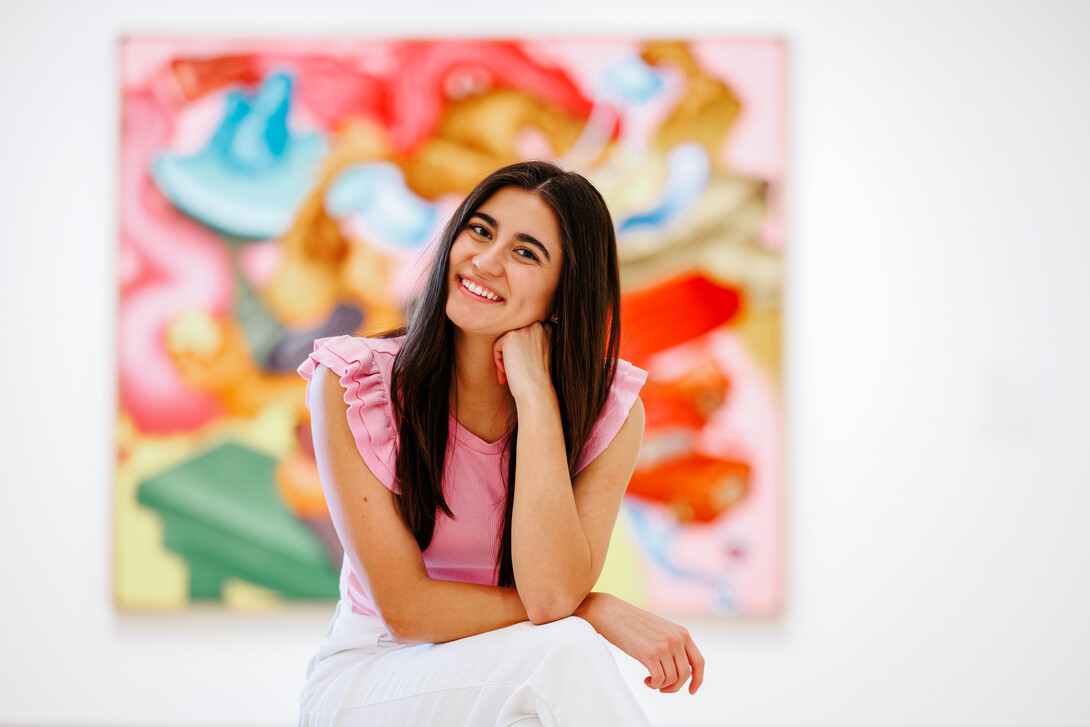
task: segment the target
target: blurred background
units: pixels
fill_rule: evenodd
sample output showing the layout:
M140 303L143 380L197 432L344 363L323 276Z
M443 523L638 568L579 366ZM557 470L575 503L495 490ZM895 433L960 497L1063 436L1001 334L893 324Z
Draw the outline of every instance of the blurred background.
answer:
M119 401L115 523L117 604L122 609L178 609L197 601L244 609L285 599L335 598L343 550L327 514L299 368L320 338L378 334L401 325L401 310L414 298L449 215L480 179L499 167L527 158L548 158L586 175L606 199L617 229L621 290L620 357L647 371L644 441L596 588L643 607L690 615L767 615L779 609L782 591L784 452L782 385L784 178L786 159L786 48L778 38L645 39L615 38L464 39L128 37L122 43L118 359Z
M698 3L622 8L565 1L538 8L488 2L371 5L344 2L0 3L0 314L5 335L0 540L6 594L0 614L0 724L81 725L290 725L306 661L324 633L332 609L321 605L239 613L204 607L174 614L116 611L114 551L118 317L121 93L121 37L131 35L487 37L778 37L787 45L787 143L783 371L786 431L783 605L775 615L731 620L708 616L684 619L709 661L706 685L698 696L640 694L656 725L1090 725L1090 624L1090 541L1082 524L1089 512L1090 294L1087 289L1090 165L1089 48L1081 42L1090 7L1081 3ZM622 662L637 687L639 669Z

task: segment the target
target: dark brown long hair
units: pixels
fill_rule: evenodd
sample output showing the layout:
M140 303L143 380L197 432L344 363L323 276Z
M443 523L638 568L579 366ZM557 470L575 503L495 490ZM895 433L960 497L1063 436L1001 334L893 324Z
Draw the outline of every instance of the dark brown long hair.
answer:
M562 247L562 269L555 297L557 319L551 347L550 374L558 399L569 471L573 472L592 428L602 410L615 374L620 332L620 288L615 232L607 207L599 192L583 177L546 162L530 161L501 168L479 183L458 208L438 240L433 261L422 292L408 316L404 342L393 366L392 401L399 438L395 473L400 485L399 512L423 551L430 544L438 511L452 517L441 487L449 430L449 402L454 372L453 325L446 315L450 249L470 218L496 191L511 186L534 194L551 208L558 225ZM516 468L517 422L508 442L507 495L497 564L499 585L515 586L511 558L511 525Z

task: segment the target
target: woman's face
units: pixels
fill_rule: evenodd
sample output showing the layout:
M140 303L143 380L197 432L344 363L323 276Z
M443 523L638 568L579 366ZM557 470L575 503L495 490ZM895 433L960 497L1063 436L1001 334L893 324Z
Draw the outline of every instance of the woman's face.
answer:
M449 292L446 310L448 318L463 332L500 337L506 332L551 318L563 260L559 231L553 211L536 195L516 187L504 187L496 192L473 213L454 241L449 258Z

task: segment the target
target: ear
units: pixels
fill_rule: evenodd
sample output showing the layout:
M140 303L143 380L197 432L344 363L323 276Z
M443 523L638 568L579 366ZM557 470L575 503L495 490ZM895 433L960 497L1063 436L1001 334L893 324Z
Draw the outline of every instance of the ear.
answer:
M560 296L559 285L558 289L553 293L553 297L549 306L546 319L555 323L559 321L560 315Z

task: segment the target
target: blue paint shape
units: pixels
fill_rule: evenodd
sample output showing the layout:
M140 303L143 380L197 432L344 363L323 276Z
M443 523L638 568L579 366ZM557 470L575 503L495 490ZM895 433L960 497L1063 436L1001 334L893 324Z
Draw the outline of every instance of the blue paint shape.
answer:
M292 83L290 75L279 73L269 77L255 94L233 91L226 95L223 119L204 149L192 156L162 154L153 161L150 172L158 188L176 207L205 224L236 237L263 239L281 235L290 224L301 201L312 187L320 163L328 145L319 133L299 133L288 130L287 121L291 103Z
M665 85L657 70L647 64L636 55L613 62L604 72L600 80L603 91L610 93L631 104L638 105L646 103L662 92Z
M704 148L695 143L683 143L670 150L667 161L668 178L657 201L651 209L633 215L623 220L618 227L619 233L631 232L643 229L664 229L677 219L696 202L707 186L711 170L710 161Z
M675 560L671 553L671 542L680 527L674 522L665 523L649 514L648 509L633 497L626 497L623 503L623 508L636 541L642 548L647 559L668 575L679 580L698 584L709 591L709 604L716 613L730 613L737 610L737 601L727 580L725 573L714 576L693 571Z
M419 197L407 187L400 169L389 163L368 163L347 169L330 187L325 198L326 211L333 217L339 219L354 215L361 215L369 231L379 237L381 241L401 247L414 247L426 243L436 223L437 211L431 203Z

